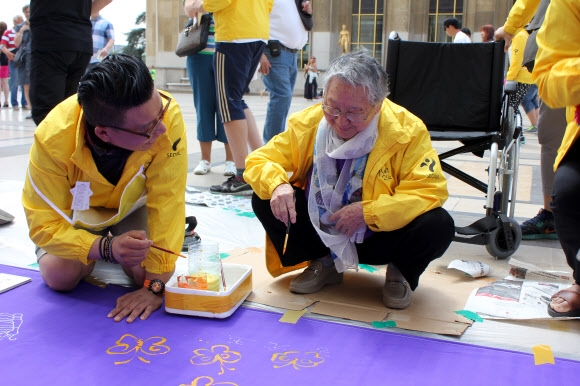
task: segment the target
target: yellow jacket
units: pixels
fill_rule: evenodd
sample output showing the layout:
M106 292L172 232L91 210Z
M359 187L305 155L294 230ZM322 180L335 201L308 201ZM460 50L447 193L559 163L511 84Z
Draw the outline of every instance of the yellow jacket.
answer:
M504 25L504 31L514 36L517 34L518 30L528 24L533 17L537 10L541 0L517 0L510 10L508 17Z
M362 202L365 221L369 228L375 232L396 230L405 226L418 216L435 208L441 207L448 197L447 184L436 152L432 146L429 133L422 121L403 108L386 99L382 106L378 123L379 136L373 149L369 155L363 179ZM322 105L318 104L290 116L287 130L276 136L264 146L251 153L246 159L245 179L261 199L270 199L275 188L282 183L288 183L303 189L307 185L308 173L313 161L313 154L317 128L323 116ZM272 261L280 262L277 253L268 241L266 249L268 267L273 276L295 268L280 270L270 265Z
M83 112L77 101L77 96L73 95L54 108L36 130L30 153L30 159L22 197L23 204L29 227L29 235L34 243L48 252L57 256L87 263L87 257L93 243L98 236L70 224L37 193L35 187L54 205L68 217L71 213L72 195L70 190L80 181L89 182L92 193L90 200L90 208L122 208L122 216L128 209L125 202L121 203L121 196L125 188L142 167L146 176L145 185L147 196L146 205L148 216L149 238L159 245L176 252L180 251L183 243L185 210L184 195L187 172L187 156L185 126L179 106L173 101L163 121L168 131L159 138L148 151L134 151L128 159L118 184L114 187L99 173L89 148L85 145ZM143 264L147 272L160 273L173 271L176 256L152 248Z
M520 83L531 84L533 83L532 76L528 69L522 65L525 46L529 35L527 31L522 28L513 38L510 48L511 55L510 60L510 66L506 75L506 80L511 81L516 81Z
M568 107L568 124L554 167L556 168L568 150L580 135L578 124L572 117L576 107L580 104L580 42L578 38L580 34L580 3L576 0L559 0L551 3L547 10L544 22L537 36L538 49L533 74L533 78L538 86L540 96L545 103L553 108Z
M215 42L226 42L243 39L251 39L268 41L270 32L269 29L269 15L273 6L273 0L204 0L203 6L206 11L214 13L215 27Z

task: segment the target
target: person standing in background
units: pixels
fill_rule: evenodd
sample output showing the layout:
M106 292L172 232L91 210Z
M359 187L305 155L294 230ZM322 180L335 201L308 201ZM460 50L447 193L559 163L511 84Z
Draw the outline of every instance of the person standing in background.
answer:
M32 50L30 73L30 83L33 121L38 125L57 104L76 92L80 78L85 72L93 52L92 26L90 19L91 14L97 14L113 0L59 0L58 2L42 0L31 0Z
M521 104L534 129L538 124L538 117L539 105L537 101L537 86L533 84L532 75L523 64L523 59L524 49L529 35L527 31L522 28L513 39L509 51L510 65L506 75L506 81L516 81L517 85L515 94L510 95L509 102L516 112ZM523 135L521 138L522 143L526 143ZM533 132L528 129L526 132Z
M580 31L580 3L576 0L553 0L548 6L543 23L537 34L538 49L532 76L538 86L541 99L547 104L554 108L568 107L567 114L568 124L554 164L555 174L551 207L559 240L573 274L574 282L571 286L552 295L547 311L551 317L580 317L580 203L578 199L580 192L580 45L578 38Z
M493 42L494 40L494 26L490 24L486 24L481 27L480 31L482 42Z
M236 175L231 177L222 184L211 186L210 191L214 193L246 195L252 195L252 189L243 178L248 147L253 150L263 145L254 116L243 98L255 73L269 35L269 14L272 10L273 0L251 0L226 2L222 0L186 0L185 5L186 14L191 17L198 13L213 12L216 25L215 35L216 49L214 56L214 67L219 109L236 167Z
M207 47L196 54L187 56L186 61L186 67L193 94L193 98L197 121L197 139L200 144L201 160L194 170L195 175L204 175L211 171L211 157L212 143L216 140L223 143L225 148L226 158L224 169L224 175L229 177L235 175L236 169L231 151L219 112L216 93L215 76L213 65L213 58L215 51L215 24L212 17L208 38ZM198 15L198 22L202 16Z
M19 106L18 99L19 78L18 73L18 69L13 62L14 57L18 50L14 43L16 32L16 27L24 22L23 16L18 15L13 18L13 27L5 31L2 37L2 40L0 44L0 50L9 58L9 72L10 82L9 80L11 107L16 108ZM21 103L22 107L28 107L23 87L21 88Z
M259 71L262 75L263 82L270 95L263 134L264 143L268 142L272 137L284 131L286 122L292 99L298 72L298 53L308 41L308 32L313 26L311 1L293 0L275 0L273 8L270 14L270 39L261 57ZM311 23L305 24L302 18L306 18Z
M551 207L554 178L555 173L553 167L557 152L563 138L566 126L566 116L564 108L552 109L540 99L539 115L537 129L538 141L540 145L540 165L543 199L543 207L539 210L537 215L527 220L521 224L522 236L523 240L536 239L558 239ZM533 29L540 28L543 12L547 7L548 0L517 0L513 6L504 25L496 30L495 35L496 40L504 39L506 43L505 48L507 52L515 33L529 23L527 29Z
M92 32L93 50L93 54L87 67L87 71L93 67L109 54L109 52L113 49L115 41L114 28L111 22L105 19L100 15L98 10L96 10L91 15Z
M471 43L471 39L463 32L461 30L461 24L457 18L448 18L443 22L445 32L447 35L453 38L453 43Z
M30 80L31 58L31 32L29 16L30 17L30 5L25 5L22 10L26 18L26 21L16 27L16 35L14 41L15 45L21 53L22 60L19 61L14 65L19 68L18 75L18 85L23 88L25 98L27 102L27 106L23 106L24 109L28 109L31 107L30 92ZM32 115L28 115L24 118L28 119L32 118Z
M311 56L308 63L304 67L305 77L304 96L307 100L318 99L318 83L317 85L318 72L316 62L316 58L313 56Z
M8 84L9 70L8 64L9 64L8 56L4 52L0 52L0 88L1 94L4 94L4 103L0 105L0 106L4 108L8 108L9 106L8 102L9 98L9 88ZM0 36L2 36L7 29L7 24L4 22L0 22ZM1 104L1 98L0 101Z

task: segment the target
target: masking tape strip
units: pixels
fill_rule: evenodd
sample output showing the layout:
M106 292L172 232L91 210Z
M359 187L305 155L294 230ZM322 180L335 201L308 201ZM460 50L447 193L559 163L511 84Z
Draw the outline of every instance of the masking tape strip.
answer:
M372 326L375 328L390 328L397 327L396 321L392 320L388 320L386 321L374 321L372 322Z
M476 313L471 311L465 310L457 310L459 311L454 311L455 313L460 315L468 319L472 320L476 322L482 322L485 320Z
M281 322L285 323L296 324L297 322L307 311L306 309L302 310L289 310L278 320Z
M535 365L550 364L555 364L553 354L550 345L538 345L532 347L532 351L534 355L534 359Z
M367 271L373 273L377 271L378 271L378 269L372 266L365 264L359 264L359 268Z

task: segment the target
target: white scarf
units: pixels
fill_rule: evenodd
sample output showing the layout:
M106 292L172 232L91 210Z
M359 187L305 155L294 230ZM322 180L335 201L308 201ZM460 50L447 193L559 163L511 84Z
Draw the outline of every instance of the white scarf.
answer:
M308 210L311 221L324 244L330 249L338 272L343 272L350 268L358 269L358 255L354 243L362 243L367 226L363 226L356 231L351 238L339 232L334 228L335 224L328 220L331 215L350 203L362 200L362 182L369 152L373 149L378 135L378 113L367 128L347 141L340 138L323 117L318 128L314 150L313 169L308 200ZM337 159L346 160L339 175L337 168Z

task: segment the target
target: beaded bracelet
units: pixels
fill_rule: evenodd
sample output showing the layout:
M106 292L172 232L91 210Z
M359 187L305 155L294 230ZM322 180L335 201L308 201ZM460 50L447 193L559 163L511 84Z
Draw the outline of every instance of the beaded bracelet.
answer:
M116 238L111 235L103 236L99 242L99 252L101 257L104 261L109 262L114 264L118 264L118 261L114 257L112 249L113 240Z

